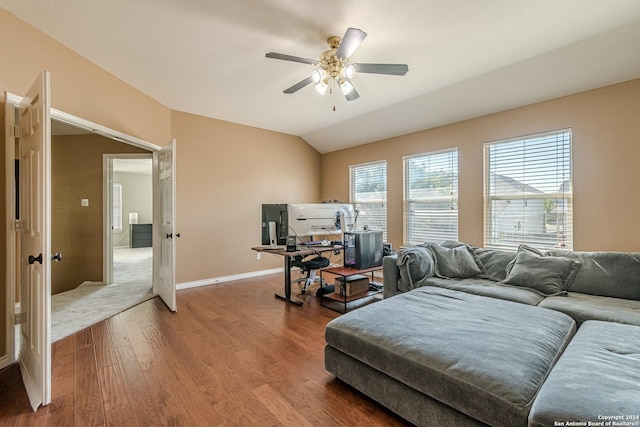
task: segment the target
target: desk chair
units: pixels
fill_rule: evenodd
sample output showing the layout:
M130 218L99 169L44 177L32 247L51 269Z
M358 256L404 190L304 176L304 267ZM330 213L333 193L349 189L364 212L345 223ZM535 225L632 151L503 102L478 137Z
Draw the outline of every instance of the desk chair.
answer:
M320 278L316 274L317 270L328 266L330 262L329 259L318 255L311 259L304 260L303 255L297 255L292 258L292 266L298 267L305 276L292 281L292 284L304 282L301 293L305 294L309 286L310 286L316 281L320 282ZM319 284L323 286L324 282Z

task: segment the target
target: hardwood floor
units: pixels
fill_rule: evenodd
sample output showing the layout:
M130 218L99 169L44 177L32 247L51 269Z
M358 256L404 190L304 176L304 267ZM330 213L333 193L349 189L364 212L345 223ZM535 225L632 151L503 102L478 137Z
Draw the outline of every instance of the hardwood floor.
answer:
M54 344L52 359L52 403L33 413L21 382L18 366L14 365L0 372L0 426L183 426L222 426L405 426L406 422L340 381L323 369L324 325L339 314L321 306L316 297L304 296L304 306L298 307L274 298L273 294L282 290L282 274L178 291L178 313L171 313L157 297Z

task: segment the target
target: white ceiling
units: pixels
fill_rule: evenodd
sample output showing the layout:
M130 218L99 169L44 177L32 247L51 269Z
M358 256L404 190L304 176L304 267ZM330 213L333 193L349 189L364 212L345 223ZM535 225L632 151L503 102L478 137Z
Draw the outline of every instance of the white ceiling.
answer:
M391 137L640 77L640 0L331 0L320 2L308 0L30 0L0 0L1 6L138 89L172 109L300 136L322 153ZM361 97L349 103L338 92L320 97L311 85L289 96L281 91L309 76L313 66L264 58L269 51L315 59L327 48L326 38L333 35L342 36L348 27L360 28L369 34L351 58L353 62L408 63L410 72L404 77L366 74L358 75L352 80Z

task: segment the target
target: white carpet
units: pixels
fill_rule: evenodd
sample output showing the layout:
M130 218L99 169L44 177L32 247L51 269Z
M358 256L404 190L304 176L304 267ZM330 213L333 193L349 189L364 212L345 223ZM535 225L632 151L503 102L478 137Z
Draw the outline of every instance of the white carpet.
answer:
M116 248L114 252L114 284L106 285L100 282L85 282L75 289L52 296L51 316L52 320L52 343L117 314L154 296L152 292L152 248Z

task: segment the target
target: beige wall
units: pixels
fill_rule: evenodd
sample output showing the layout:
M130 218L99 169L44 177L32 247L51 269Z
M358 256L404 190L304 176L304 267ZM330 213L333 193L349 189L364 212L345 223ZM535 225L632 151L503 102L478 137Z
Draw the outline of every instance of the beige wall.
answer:
M62 252L63 261L51 264L51 283L52 295L73 289L85 281L103 281L103 186L103 154L147 152L141 149L97 135L52 136L51 155L51 182L52 212L51 249L53 253ZM85 207L81 206L81 199L89 199L89 206Z
M388 167L388 239L397 246L403 243L403 156L455 147L459 149L459 240L478 245L483 245L483 142L566 128L573 129L574 223L574 250L596 250L640 251L640 199L637 195L640 178L640 80L632 81L487 116L331 153L322 156L321 179L322 197L332 196L348 201L348 165L386 159Z
M8 91L18 95L24 94L42 70L51 71L51 91L52 107L70 114L95 122L112 129L161 145L170 139L170 109L164 106L56 41L8 12L0 8L0 91Z
M172 115L172 131L177 140L177 181L177 222L175 230L182 235L177 242L176 281L182 283L283 266L282 258L266 255L259 261L250 247L261 245L261 203L319 202L320 154L298 137L273 132L175 111Z

